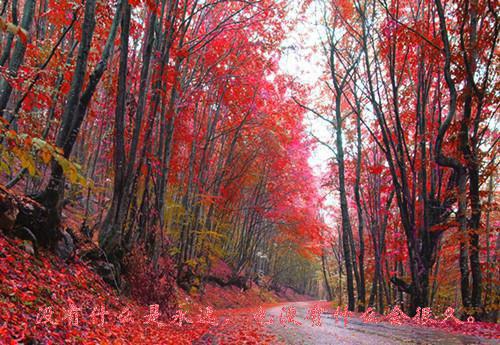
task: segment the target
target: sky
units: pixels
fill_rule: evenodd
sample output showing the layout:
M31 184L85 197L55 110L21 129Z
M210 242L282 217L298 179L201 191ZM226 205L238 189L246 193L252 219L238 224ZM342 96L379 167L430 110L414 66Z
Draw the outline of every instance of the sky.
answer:
M280 67L283 72L294 77L296 82L313 87L313 98L315 90L313 86L316 86L321 76L325 58L320 49L314 52L314 48L321 46L321 30L320 19L318 13L312 5L303 18L294 26L294 30L289 33L287 39L282 43L283 50L282 57L280 61ZM332 152L324 146L318 143L315 147L309 160L309 164L312 168L315 175L319 178L323 178L328 171L328 164L332 157ZM324 142L332 142L332 129L326 125L325 121L320 119L315 115L308 112L305 119L305 123L310 133ZM325 201L325 206L336 205L336 198L325 188L320 191L321 195L328 195ZM292 18L297 15L298 7L301 5L301 1L291 0L289 16ZM334 226L335 220L330 218L328 214L324 212L325 220L329 226Z

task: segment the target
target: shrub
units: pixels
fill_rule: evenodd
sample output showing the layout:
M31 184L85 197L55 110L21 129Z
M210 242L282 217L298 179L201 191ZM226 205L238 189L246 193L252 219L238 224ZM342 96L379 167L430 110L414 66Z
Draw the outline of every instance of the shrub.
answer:
M153 263L145 253L144 248L140 247L131 252L126 260L124 278L128 284L131 297L135 299L142 304L149 305L158 304L161 312L169 316L173 315L177 307L176 296L176 274L175 265L172 259L166 255L159 257L156 269Z

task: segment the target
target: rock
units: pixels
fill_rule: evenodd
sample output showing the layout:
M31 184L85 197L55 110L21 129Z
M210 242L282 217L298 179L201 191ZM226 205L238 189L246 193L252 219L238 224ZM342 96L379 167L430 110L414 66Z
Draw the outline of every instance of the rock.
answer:
M61 233L61 237L57 242L55 246L55 251L58 256L65 260L69 259L70 258L74 255L75 250L75 246L74 241L72 237L67 231L63 230Z
M40 246L48 246L53 243L51 241L52 237L54 240L58 238L56 229L48 227L48 214L46 209L41 204L26 196L20 196L16 195L15 198L19 213L16 219L16 227L27 227L35 235Z
M17 237L26 241L22 244L23 249L32 255L36 255L38 246L38 241L36 237L31 230L26 227L18 227L20 228L16 228L13 234Z
M35 247L38 246L38 242L37 238L33 233L31 230L26 227L19 227L14 231L14 235L19 238L24 240L32 242Z
M19 210L16 205L15 201L11 198L9 194L5 193L0 193L0 229L5 230L3 231L9 232L13 229L16 221Z
M105 260L105 256L103 254L102 250L90 242L85 242L87 243L83 243L84 247L84 248L81 247L77 250L79 251L78 256L79 256L81 260L94 262L102 260Z
M98 261L93 263L93 266L97 274L102 277L103 280L107 283L112 286L116 286L115 275L115 266L112 264L108 262L104 261Z
M27 253L31 255L35 255L35 250L33 244L31 242L25 241L24 243L23 241L22 247Z
M76 247L79 243L79 240L77 236L72 229L68 227L69 228L66 228L67 233L70 235L73 240L73 241L75 244Z
M39 345L43 344L42 342L36 339L32 338L28 338L30 337L26 338L26 345Z

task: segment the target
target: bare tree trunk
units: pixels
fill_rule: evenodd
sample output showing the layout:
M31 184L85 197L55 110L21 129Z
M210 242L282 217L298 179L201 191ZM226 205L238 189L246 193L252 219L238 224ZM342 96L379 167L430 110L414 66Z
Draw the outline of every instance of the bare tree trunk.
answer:
M98 84L106 68L119 24L121 16L122 1L119 1L109 34L99 62L90 76L86 87L81 96L87 64L88 56L95 26L95 16L96 0L88 0L85 6L85 13L82 28L81 41L74 74L68 98L63 114L61 127L58 133L56 141L56 145L62 148L64 157L69 158L81 126L86 114L87 108ZM51 176L46 190L36 197L49 210L49 224L47 224L49 233L57 233L57 228L60 221L59 215L60 201L64 191L63 168L55 161L53 161Z
M462 303L464 307L469 308L471 305L469 276L470 274L468 256L468 247L467 240L468 236L467 229L467 224L466 209L467 205L466 194L466 174L464 169L461 169L458 185L458 195L459 199L458 204L458 213L457 217L459 225L460 239L460 252L459 256L460 278L461 293Z
M16 76L19 68L23 61L26 50L26 45L19 40L16 43L15 47L9 62L8 71L12 76ZM9 118L5 112L7 106L13 89L12 88L8 81L2 78L0 81L0 117L4 117ZM35 9L35 0L26 0L24 5L23 16L21 23L22 28L29 32L33 21Z
M14 35L13 33L8 33L4 49L0 58L0 66L4 66L10 57ZM11 12L12 16L12 22L14 25L18 25L18 20L17 16L18 16L17 12L18 2L17 0L12 0ZM2 10L2 15L5 10L7 5L8 5L8 1L4 1L3 12Z
M472 276L471 305L474 309L473 313L477 318L481 317L482 311L482 274L479 255L480 249L479 233L480 229L481 211L481 205L479 193L479 169L478 145L475 134L469 141L469 124L474 123L474 132L477 132L482 109L482 94L478 93L478 100L476 108L476 118L474 122L472 120L472 112L474 88L474 79L477 68L477 41L478 19L477 10L478 0L467 0L464 5L464 9L469 15L469 47L465 47L465 35L464 31L465 17L461 27L461 41L466 69L467 75L465 90L463 117L461 122L460 141L461 150L468 162L469 182L469 193L471 205L470 230L468 231L470 244L469 251L470 267ZM465 51L470 51L470 55Z
M114 149L114 181L112 202L106 220L101 229L100 236L100 245L109 257L120 257L122 244L123 225L124 219L122 210L123 210L124 199L126 190L125 185L125 162L126 158L124 138L125 134L126 101L127 93L128 53L131 10L127 0L124 0L123 13L121 24L121 35L120 62L118 76L117 99L115 114Z
M357 97L356 96L357 118L357 148L356 171L356 179L354 189L357 210L359 245L359 256L358 260L359 268L359 280L357 285L358 289L358 312L362 312L365 311L366 303L366 292L364 270L364 236L363 231L364 223L363 216L360 193L361 168L362 160L361 130L361 111Z
M88 0L85 5L85 12L82 27L81 41L79 47L77 59L70 90L68 96L62 117L62 123L56 141L57 146L62 147L66 138L68 137L70 132L74 113L75 113L81 91L83 87L84 78L86 73L88 56L95 26L95 0ZM45 191L37 197L46 206L49 211L49 223L47 229L47 242L53 242L57 235L57 227L59 224L59 203L62 193L61 189L64 188L63 183L63 173L62 168L57 162L53 161L51 178ZM66 152L64 156L69 156L70 152Z
M324 250L321 256L322 264L322 268L324 279L326 289L327 291L328 299L330 302L333 298L332 290L330 284L327 272L325 255Z

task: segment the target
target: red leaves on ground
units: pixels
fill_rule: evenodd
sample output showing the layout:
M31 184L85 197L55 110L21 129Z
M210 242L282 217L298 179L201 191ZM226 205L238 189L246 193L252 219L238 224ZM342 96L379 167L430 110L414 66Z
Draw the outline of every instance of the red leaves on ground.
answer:
M120 344L147 343L176 344L190 344L206 331L207 325L197 323L193 325L185 325L181 328L167 323L168 319L160 317L165 326L159 327L144 324L145 318L149 311L147 305L140 305L125 298L119 298L99 277L79 261L67 264L54 257L43 252L35 259L20 248L22 241L11 241L0 235L0 272L2 279L0 286L0 342L5 344L35 340L45 344L57 343L102 344L116 343ZM68 311L70 300L76 308L82 309L78 319L78 325L72 325L64 320L64 310ZM128 308L131 318L130 323L123 320ZM103 326L99 325L102 311L105 311ZM53 322L43 322L43 312ZM47 307L52 307L52 314L48 313Z
M156 314L153 306L139 305L134 301L118 296L93 272L76 258L74 262L66 263L47 253L42 251L36 259L22 249L23 241L13 240L0 236L0 274L3 278L0 287L0 342L5 344L21 342L38 341L44 344L62 343L95 344L135 344L139 343L158 344L212 344L216 338L218 344L278 344L277 339L254 321L255 308L251 308L227 311L209 311L193 299L188 299L188 304L183 305L188 319L192 320L193 324L184 322L179 326L158 309ZM223 299L230 298L231 303L236 304L239 297L241 303L257 305L270 301L272 296L260 294L255 287L243 293L234 287L224 289L208 285L204 300L213 302L220 305ZM69 320L71 310L78 318L78 324L70 325ZM207 322L199 316L207 316L209 312L212 321L218 321L218 326Z

